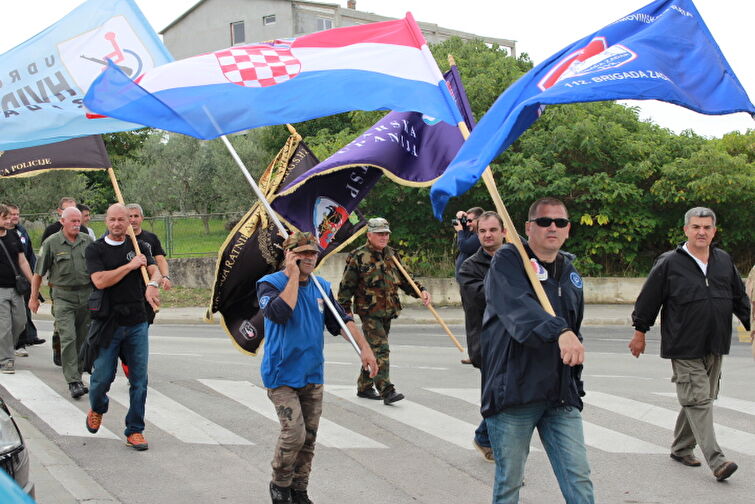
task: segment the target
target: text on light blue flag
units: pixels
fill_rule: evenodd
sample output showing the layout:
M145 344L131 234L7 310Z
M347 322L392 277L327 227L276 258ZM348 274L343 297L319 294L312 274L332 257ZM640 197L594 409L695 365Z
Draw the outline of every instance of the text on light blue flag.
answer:
M520 78L501 95L482 118L446 171L432 187L430 195L434 213L440 219L449 199L464 193L474 185L490 162L513 143L539 117L544 105L625 99L643 100L652 99L673 103L703 114L719 115L740 112L755 114L755 108L719 48L691 0L657 0L561 50Z
M125 73L134 78L155 67L170 62L172 58L133 0L87 0L59 21L33 37L0 56L0 151L45 144L82 136L134 129L141 125L108 118L88 118L83 99L90 84L103 72L109 58ZM34 8L34 2L28 2L26 7L19 4L19 8Z

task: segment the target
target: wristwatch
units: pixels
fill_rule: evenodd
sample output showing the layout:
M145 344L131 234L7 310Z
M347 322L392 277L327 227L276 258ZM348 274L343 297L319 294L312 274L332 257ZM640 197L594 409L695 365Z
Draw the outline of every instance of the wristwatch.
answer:
M159 286L158 282L154 281L151 281L147 283L147 286L151 286L157 288L159 288Z

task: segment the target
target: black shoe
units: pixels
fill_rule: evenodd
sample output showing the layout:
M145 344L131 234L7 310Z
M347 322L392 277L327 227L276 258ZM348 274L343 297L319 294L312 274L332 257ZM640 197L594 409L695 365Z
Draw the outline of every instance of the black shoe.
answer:
M306 490L291 490L292 500L292 504L313 504L315 503L311 500L309 498Z
M77 399L79 398L88 392L88 388L84 386L82 382L70 382L69 385L69 390L72 398Z
M40 345L45 343L46 341L45 339L37 338L27 343L30 345Z
M272 504L293 504L292 498L291 491L289 487L280 487L276 485L272 482L270 482L270 493L272 500Z
M377 393L373 387L369 387L363 391L358 391L357 394L358 397L363 398L375 400L379 400L383 398Z
M383 400L384 404L388 405L404 399L405 395L398 393L394 390L392 390L385 394L383 398Z

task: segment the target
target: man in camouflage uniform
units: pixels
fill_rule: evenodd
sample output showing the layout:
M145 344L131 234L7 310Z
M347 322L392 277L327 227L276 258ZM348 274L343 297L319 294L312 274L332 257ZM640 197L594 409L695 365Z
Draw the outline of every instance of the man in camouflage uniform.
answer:
M389 349L388 336L392 319L397 318L401 310L398 292L399 287L412 297L419 297L393 261L398 258L394 250L388 246L391 231L387 220L383 218L373 218L368 221L367 243L351 252L347 257L345 270L339 287L338 300L348 314L352 312L352 298L354 299L355 311L360 317L364 334L376 358L379 368L378 374L372 379L363 369L359 376L357 386L357 396L369 399L382 399L387 405L405 398L403 394L397 392L389 377ZM427 306L430 302L430 294L417 282L423 303Z

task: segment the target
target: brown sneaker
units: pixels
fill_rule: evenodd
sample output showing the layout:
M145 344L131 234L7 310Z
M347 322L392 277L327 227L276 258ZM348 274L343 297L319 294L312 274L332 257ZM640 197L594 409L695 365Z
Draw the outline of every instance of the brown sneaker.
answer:
M101 425L102 419L102 414L97 413L90 409L87 414L86 421L86 426L87 430L91 433L96 433L99 429Z
M682 456L671 453L670 458L687 466L694 467L701 466L701 461L697 459L694 455L690 454Z
M143 437L142 433L133 433L126 438L126 445L133 448L138 451L143 451L148 449L148 444L144 437Z
M495 460L492 448L483 446L478 444L474 439L473 441L473 445L478 452L483 456L486 462L495 463Z
M737 464L733 462L724 462L714 471L714 475L718 481L723 481L732 475L738 468Z

